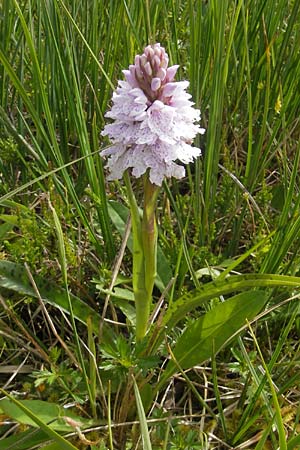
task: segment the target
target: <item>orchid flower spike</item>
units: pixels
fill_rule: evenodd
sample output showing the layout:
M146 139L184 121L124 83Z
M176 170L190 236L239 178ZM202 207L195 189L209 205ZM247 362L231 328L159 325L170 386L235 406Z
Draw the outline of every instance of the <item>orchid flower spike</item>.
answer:
M191 146L192 141L198 133L202 134L206 131L197 124L200 119L200 110L193 108L194 103L190 100L191 96L185 91L190 82L186 81L176 82L174 80L179 65L168 67L168 56L163 47L158 42L154 45L148 45L144 50L144 54L136 56L134 65L130 65L128 70L122 71L127 81L119 81L117 89L112 98L113 105L110 111L104 115L114 121L105 126L101 134L109 137L113 145L101 152L101 156L108 156L107 168L110 170L109 179L121 179L126 169L132 169L132 175L137 178L141 176L149 169L150 182L160 187L165 177L174 177L181 180L185 175L185 170L183 166L174 162L179 161L186 164L201 155L201 149Z

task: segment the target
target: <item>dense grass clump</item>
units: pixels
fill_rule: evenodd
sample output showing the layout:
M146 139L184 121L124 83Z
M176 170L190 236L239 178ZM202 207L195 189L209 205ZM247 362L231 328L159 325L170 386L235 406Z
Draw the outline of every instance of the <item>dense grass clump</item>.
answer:
M299 189L300 125L300 2L291 0L168 0L162 1L106 0L2 0L0 7L0 383L0 450L54 449L276 449L290 450L300 447L299 371L300 201ZM149 329L143 341L135 342L136 317L132 284L132 240L128 181L107 182L103 159L99 154L110 142L101 136L113 90L122 74L147 45L157 42L166 48L171 64L180 64L177 80L190 80L189 92L202 115L201 124L207 131L194 143L202 149L202 157L188 167L185 180L166 180L158 196L157 216L158 230L157 269ZM142 179L131 179L137 203L142 206Z

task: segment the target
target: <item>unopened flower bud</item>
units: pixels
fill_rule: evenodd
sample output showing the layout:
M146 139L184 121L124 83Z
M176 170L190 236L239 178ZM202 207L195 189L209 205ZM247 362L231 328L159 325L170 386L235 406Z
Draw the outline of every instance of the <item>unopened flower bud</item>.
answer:
M135 74L136 65L135 67L135 65L130 65L129 68L129 70L131 74Z
M159 60L161 58L162 52L161 48L157 47L155 47L154 50L154 54L158 56Z
M143 67L144 67L147 62L147 58L145 54L143 54L140 58L140 66Z
M153 78L151 82L151 88L153 92L154 90L154 92L158 90L161 86L161 79L159 78Z
M152 69L150 64L148 60L144 67L144 69L147 74L147 75L152 76Z
M135 75L137 79L142 80L143 78L143 74L140 68L141 67L135 67Z
M160 68L160 62L161 62L159 57L156 55L155 54L152 60L152 65L155 72L159 70L158 69Z
M152 59L154 55L154 51L150 45L149 47L148 56L151 60Z
M153 52L151 45L148 45L146 48L145 46L144 53L147 57L149 56L151 52Z

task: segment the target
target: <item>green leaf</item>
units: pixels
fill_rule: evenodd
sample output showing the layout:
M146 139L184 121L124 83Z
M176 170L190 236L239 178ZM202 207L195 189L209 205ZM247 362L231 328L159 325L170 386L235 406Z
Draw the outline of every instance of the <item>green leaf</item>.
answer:
M243 275L231 276L221 280L212 281L189 293L184 295L175 302L170 305L161 323L157 324L149 334L147 347L145 353L151 354L155 352L163 340L165 335L183 318L191 311L208 301L221 296L250 288L263 287L277 287L282 286L292 288L299 288L300 284L300 277L296 277L280 275L264 274L245 274Z
M20 294L37 298L37 294L33 288L28 278L26 270L23 266L8 261L2 260L0 263L0 286L14 291ZM34 279L42 299L51 305L60 307L69 314L68 300L66 291L47 281L38 276L34 276ZM71 294L70 293L75 318L86 325L88 317L92 317L93 331L98 334L99 327L99 323L101 319L100 315L86 303L79 298ZM103 331L103 340L105 341L112 342L114 338L112 329L104 324Z
M115 299L119 299L126 300L132 302L134 302L134 296L133 292L128 289L125 289L116 287L112 290L102 288L102 286L98 284L97 283L96 287L100 292L106 295L108 295L108 294Z
M42 447L42 450L60 450L60 444L53 442L55 443L52 443L48 445Z
M293 450L300 447L297 446L300 446L300 433L289 440L287 444L287 450Z
M8 232L12 230L14 226L15 225L13 225L9 223L4 223L0 225L0 239L3 240Z
M20 216L16 215L5 214L1 214L0 216L0 220L1 220L4 222L13 226L19 226L20 224L20 220L22 220L22 224L29 226L32 224L32 221L33 220L24 218L20 219Z
M137 384L136 383L135 379L133 379L135 396L136 398L137 407L139 419L141 431L143 445L143 449L146 450L152 450L152 449L148 428L148 426L142 401Z
M151 384L146 382L140 390L140 394L143 406L145 411L149 411L150 408L153 400L153 388ZM156 361L156 368L158 365L158 361Z
M8 393L1 389L0 391L13 403L14 403L16 407L20 410L27 416L32 420L34 424L42 430L52 439L60 444L61 450L75 450L76 448L69 442L60 435L54 430L51 428L34 412L31 409L24 405L24 401L22 402L15 399ZM47 404L45 401L45 407ZM21 412L18 414L21 415Z
M124 299L119 298L114 300L114 304L119 307L130 323L131 325L135 326L136 324L136 312L134 306Z
M30 449L49 440L48 435L44 432L40 430L36 429L29 429L24 432L20 432L16 434L3 439L2 437L0 440L0 450L25 450Z
M173 350L173 354L177 362L182 369L187 369L199 364L208 359L214 354L219 351L226 341L243 327L246 323L246 319L250 320L256 316L266 302L267 298L266 292L260 291L251 291L249 292L241 293L219 304L211 310L189 325L177 341ZM166 369L163 374L160 385L164 383L170 376L176 372L178 367L174 361L170 361Z
M75 415L70 411L65 409L54 403L38 400L23 400L18 402L19 405L12 401L7 398L0 399L0 406L4 413L8 416L20 423L36 427L39 425L19 406L22 405L36 416L45 423L47 423L49 427L57 431L71 432L74 429L61 417L65 416L79 422L83 428L92 425L92 422Z

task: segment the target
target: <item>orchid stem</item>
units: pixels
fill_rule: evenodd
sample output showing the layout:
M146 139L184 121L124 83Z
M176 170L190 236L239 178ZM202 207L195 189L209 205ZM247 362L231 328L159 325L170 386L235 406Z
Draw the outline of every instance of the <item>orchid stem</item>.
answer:
M150 305L152 300L152 294L156 273L157 251L157 230L155 213L157 197L159 192L159 187L150 182L148 174L146 174L144 178L144 206L142 224L142 238L144 254L145 278L145 289L146 289Z
M133 245L133 288L135 301L136 317L136 340L141 341L146 335L152 300L152 294L156 272L156 259L157 233L155 215L155 209L157 196L159 191L159 187L151 183L147 173L144 178L144 205L143 218L141 219L136 199L133 192L127 171L124 177L131 212Z

